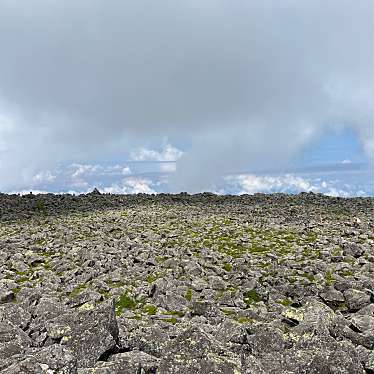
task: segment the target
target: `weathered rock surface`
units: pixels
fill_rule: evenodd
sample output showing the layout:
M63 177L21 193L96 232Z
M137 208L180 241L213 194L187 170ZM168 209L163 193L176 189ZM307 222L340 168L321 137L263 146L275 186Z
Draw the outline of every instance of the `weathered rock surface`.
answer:
M69 348L77 359L78 366L83 368L92 366L104 355L109 352L114 351L118 340L118 328L114 312L114 303L110 301L101 303L97 308L90 305L86 308L77 312L73 311L65 314L47 322L46 327L47 337L51 338L52 342L60 343Z
M331 198L314 194L287 195L217 196L210 194L187 195L108 195L95 190L92 194L76 196L68 195L0 195L0 373L126 374L219 373L225 374L324 373L374 373L374 199L364 198L351 199Z

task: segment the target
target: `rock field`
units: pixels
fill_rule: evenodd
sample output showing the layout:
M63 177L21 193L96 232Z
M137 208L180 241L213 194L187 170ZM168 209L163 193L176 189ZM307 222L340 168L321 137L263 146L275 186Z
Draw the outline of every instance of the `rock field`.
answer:
M4 374L34 373L97 374L198 374L225 374L374 373L374 199L366 198L347 199L327 197L319 194L218 196L211 194L109 195L95 191L86 195L0 195L0 372Z

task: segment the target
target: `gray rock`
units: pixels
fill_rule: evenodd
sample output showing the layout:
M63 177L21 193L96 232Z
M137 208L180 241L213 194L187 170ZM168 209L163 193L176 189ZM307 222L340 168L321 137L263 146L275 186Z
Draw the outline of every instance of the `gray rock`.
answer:
M26 352L28 348L32 347L32 341L24 331L10 322L5 320L0 323L0 362L5 359L13 355L20 354Z
M103 296L99 293L94 291L88 290L84 290L84 291L80 293L76 296L69 300L69 306L71 307L75 307L80 306L88 302L96 303L102 300L103 300Z
M156 372L158 368L160 359L159 359L144 352L138 351L132 351L118 354L116 354L110 357L109 362L112 363L112 362L116 364L124 370L125 368L130 369L134 372L141 372L145 374L152 374Z
M160 374L194 374L198 373L203 374L234 374L240 372L240 358L229 352L224 350L218 342L211 336L196 327L193 327L186 330L176 338L166 347L164 356L161 358L159 370Z
M370 373L371 372L369 371L374 372L374 352L372 351L371 351L368 356L367 361L365 361L364 365L366 370Z
M350 319L351 323L358 331L363 333L368 332L372 332L374 335L374 317L366 315L355 315Z
M364 307L354 314L357 315L366 315L373 316L374 318L374 303L372 303Z
M84 311L72 311L47 322L46 328L48 335L51 339L64 345L72 351L77 360L79 367L92 367L101 356L116 347L118 339L118 328L114 311L114 301L110 300L101 304L92 310Z
M249 326L247 329L247 334L246 341L250 353L255 356L261 355L270 352L279 352L284 350L286 345L285 346L284 334L282 331L269 325L263 324L258 324L253 326Z
M8 289L0 288L0 304L8 303L14 300L15 299L15 295L13 291Z
M353 346L346 343L336 343L335 341L327 342L321 342L318 337L311 337L304 340L304 347L296 347L280 352L267 352L255 358L252 356L244 357L242 373L249 374L261 373L272 374L284 373L291 374L308 374L331 373L348 374L359 373L363 374L364 372L357 354ZM308 339L309 343L305 344Z
M320 296L324 301L327 304L331 307L337 307L346 301L345 300L343 293L339 291L332 287L331 287L326 290L320 294Z
M342 245L343 251L343 252L345 256L350 255L356 258L358 258L364 254L365 253L365 249L360 245L356 243L345 243Z
M108 362L98 362L93 368L79 369L77 374L135 374L139 373L144 374L156 374L160 360L155 357L147 354L143 352L137 351L129 351L131 352L122 353L111 356Z
M345 291L344 292L344 297L345 297L348 308L351 311L357 311L370 304L370 295L366 294L365 292L357 290L358 289L349 289Z
M209 301L194 301L192 304L191 311L191 315L194 316L203 316L208 318L215 317L219 314L219 310L218 309L214 303Z
M221 279L223 278L216 276L212 276L209 278L209 282L213 290L225 290L227 286L226 287L226 283Z
M158 358L162 356L165 350L165 346L170 342L169 334L176 335L172 332L174 328L170 326L171 332L155 324L148 326L135 327L132 331L127 330L123 323L121 319L119 321L120 332L119 337L119 344L122 348L130 350L137 350L142 351ZM125 324L128 325L128 322Z
M20 360L2 371L2 374L43 374L47 373L50 374L54 373L65 374L77 374L77 361L70 350L60 345L54 345L49 347L41 349L33 352L24 356L24 359Z
M0 305L0 322L6 321L10 321L14 325L24 330L28 327L32 317L30 313L19 305L18 304L10 303L12 304Z

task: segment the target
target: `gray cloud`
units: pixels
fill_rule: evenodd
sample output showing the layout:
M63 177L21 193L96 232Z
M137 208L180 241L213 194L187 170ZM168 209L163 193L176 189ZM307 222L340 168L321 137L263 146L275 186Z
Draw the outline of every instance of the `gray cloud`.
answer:
M1 188L14 188L27 182L37 170L59 161L108 158L148 141L173 137L190 142L191 147L178 162L178 167L173 183L176 190L198 190L206 188L219 175L258 165L284 164L306 144L329 128L350 126L356 129L368 154L374 153L373 101L374 97L374 51L372 47L374 3L368 0L293 1L193 0L186 1L46 0L0 0L0 115Z

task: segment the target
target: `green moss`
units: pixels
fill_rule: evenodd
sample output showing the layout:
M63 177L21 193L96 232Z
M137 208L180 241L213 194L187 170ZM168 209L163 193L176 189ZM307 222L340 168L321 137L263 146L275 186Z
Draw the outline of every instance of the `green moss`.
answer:
M16 271L15 273L20 276L23 276L27 274L27 272L25 271Z
M68 295L69 295L69 297L73 298L80 294L86 287L87 289L87 285L86 284L83 284L79 285L72 290Z
M165 319L162 321L169 323L170 323L174 325L179 321L174 317L172 318Z
M190 288L188 288L184 296L188 301L191 301L192 299L192 289Z
M257 262L257 267L261 268L265 268L269 266L270 264L271 263L260 262L258 264Z
M146 278L147 283L151 284L156 281L159 277L159 275L157 274L149 274Z
M143 306L143 309L146 314L151 315L155 315L157 312L157 307L155 305L149 304L147 304Z
M346 269L340 271L340 275L344 277L352 276L354 275L353 271Z
M244 294L244 299L243 299L248 308L251 305L261 301L261 299L259 295L257 294L256 290L250 290Z
M241 324L247 324L252 323L256 320L247 317L241 316L243 317L238 317L234 319Z
M325 281L327 286L331 286L334 283L335 279L334 279L332 271L327 271L325 275Z
M99 292L105 299L109 298L110 294L110 292L108 291L100 290Z
M12 290L15 295L17 295L20 291L22 287L18 286L20 287L13 288Z
M222 308L221 310L223 314L227 315L228 316L234 315L235 313L236 312L230 309Z
M16 282L16 283L21 284L30 280L28 277L21 277L17 279Z
M155 260L157 263L161 263L165 261L166 259L166 257L164 256L157 256L156 255Z
M340 256L341 254L341 249L340 247L336 247L331 251L331 255L334 256Z
M168 315L182 317L183 317L185 313L181 311L168 311L161 314Z
M284 300L280 300L276 302L286 307L290 306L292 303L293 302L289 299L282 299Z
M345 301L341 302L333 303L335 304L331 305L331 308L335 311L346 311L347 309L347 305Z
M310 273L304 272L302 275L302 277L306 278L312 283L316 282L315 281L315 279L314 275Z
M347 263L351 265L354 265L355 263L355 259L351 257L345 257L343 260L343 262Z
M121 281L117 281L107 280L105 282L108 286L112 288L117 288L125 286L123 285L125 284Z
M119 316L122 314L124 309L134 310L136 308L137 304L135 300L131 298L128 294L128 291L127 291L119 297L118 301L116 301L115 306L116 315Z
M230 272L231 272L232 268L232 266L228 263L224 263L223 268L225 271Z

